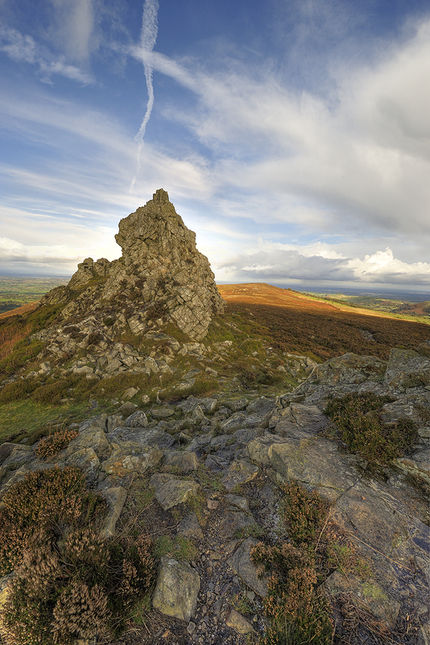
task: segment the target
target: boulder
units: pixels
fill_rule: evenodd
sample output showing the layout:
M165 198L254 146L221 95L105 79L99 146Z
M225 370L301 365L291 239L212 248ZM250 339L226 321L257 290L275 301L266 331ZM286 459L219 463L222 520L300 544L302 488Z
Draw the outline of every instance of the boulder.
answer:
M166 469L170 468L179 473L185 474L198 469L199 462L197 456L194 452L188 451L172 451L166 453L164 462Z
M89 480L95 479L100 466L100 461L95 451L91 448L83 448L74 452L68 456L65 461L68 466L72 466L81 469Z
M124 506L127 495L126 489L121 486L116 487L112 487L104 491L105 498L107 499L109 509L103 525L102 533L103 537L107 538L112 537L115 533L115 528Z
M391 350L385 376L385 381L390 387L397 388L409 388L430 385L430 358L411 350L395 348Z
M405 474L413 476L415 479L420 481L429 488L430 486L430 448L416 452L410 457L402 457L395 460L395 463Z
M72 455L73 453L83 449L87 449L91 448L96 454L99 459L106 458L110 453L111 449L105 433L98 424L84 426L77 437L70 442L65 451L66 456Z
M155 447L161 449L170 448L175 442L174 438L165 431L154 428L143 428L137 427L131 428L122 426L118 426L111 432L107 436L113 447L119 447L124 452L128 451L132 454L145 451L148 446Z
M175 410L171 407L167 405L165 406L158 407L150 409L151 414L154 419L165 419L170 417L174 415L175 414Z
M254 633L254 629L247 619L241 614L234 609L232 609L229 615L226 620L226 624L240 634L245 635Z
M349 594L355 606L365 609L382 622L390 629L394 628L400 609L400 603L397 601L381 588L375 580L362 580L356 576L349 574L346 576L335 570L324 583L324 587L328 594L334 599L345 594Z
M242 580L250 588L261 597L265 597L267 594L267 579L258 575L257 569L250 557L250 552L256 545L258 543L255 539L250 537L243 541L238 547L229 560L229 564L232 569Z
M356 483L360 478L356 467L358 460L354 455L340 454L336 444L329 440L302 432L293 437L281 437L274 435L268 435L257 438L248 444L247 450L251 460L258 464L271 466L277 474L281 481L297 480L310 488L317 488L321 494L332 500L336 498Z
M198 572L185 562L180 562L174 559L164 557L162 558L153 599L153 606L164 614L187 622L191 619L194 613L200 588L200 578Z
M140 427L146 427L148 424L148 420L144 411L137 410L131 414L125 421L124 425L131 428Z
M173 475L165 473L157 473L150 478L150 485L154 490L155 496L164 511L185 502L191 497L197 494L200 488L198 483L193 480L186 479L182 479Z
M223 483L226 489L230 491L236 487L253 480L257 475L259 470L257 466L244 459L240 459L232 462L226 474L223 479Z
M163 457L163 452L157 448L152 448L148 447L145 451L138 454L129 454L127 450L123 451L118 447L111 456L101 464L101 468L107 474L119 477L123 477L130 473L142 474L148 470L158 465Z

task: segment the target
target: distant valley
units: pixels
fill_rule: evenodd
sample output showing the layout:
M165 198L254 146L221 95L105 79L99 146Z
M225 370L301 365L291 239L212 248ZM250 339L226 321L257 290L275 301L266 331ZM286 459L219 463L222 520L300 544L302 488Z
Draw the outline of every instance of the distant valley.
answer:
M51 277L16 277L0 276L0 314L34 302L40 300L43 295L53 288L67 282L67 278Z

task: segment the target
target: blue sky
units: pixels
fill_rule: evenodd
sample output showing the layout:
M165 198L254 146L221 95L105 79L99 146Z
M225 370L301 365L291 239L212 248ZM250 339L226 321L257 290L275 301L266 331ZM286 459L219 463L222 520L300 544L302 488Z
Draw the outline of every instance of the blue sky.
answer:
M0 0L0 274L68 275L85 256L115 258L121 253L113 238L119 220L150 199L156 187L164 187L187 225L197 232L198 247L209 257L219 282L263 281L299 288L317 285L340 289L349 287L430 290L430 1L414 0L234 0L38 0Z

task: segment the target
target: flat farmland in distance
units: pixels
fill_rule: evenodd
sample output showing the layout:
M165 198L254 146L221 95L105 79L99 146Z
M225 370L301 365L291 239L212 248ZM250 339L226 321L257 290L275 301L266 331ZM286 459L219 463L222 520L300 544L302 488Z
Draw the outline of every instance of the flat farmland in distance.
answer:
M219 290L227 305L227 311L252 316L254 321L265 328L273 344L293 353L301 353L322 360L348 352L377 356L386 359L391 348L397 346L413 349L425 341L430 341L430 325L424 323L398 319L387 313L321 301L290 289L284 289L261 283L218 285Z
M37 277L33 278L29 277L14 277L0 276L0 314L10 311L22 306L39 301L43 295L53 288L61 284L65 284L68 280L67 278ZM21 313L25 313L24 309Z

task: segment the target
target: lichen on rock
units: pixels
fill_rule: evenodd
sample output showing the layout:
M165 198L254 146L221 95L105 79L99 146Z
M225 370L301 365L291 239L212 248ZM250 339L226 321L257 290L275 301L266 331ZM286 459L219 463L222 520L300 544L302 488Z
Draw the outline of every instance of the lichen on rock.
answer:
M139 336L157 331L168 325L175 325L188 340L199 341L205 337L213 317L223 311L223 301L217 289L208 259L197 250L195 233L188 229L170 201L166 191L160 188L147 203L120 221L116 240L122 250L122 257L111 262L103 258L96 261L89 257L82 261L67 285L55 288L42 299L41 305L59 305L61 310L50 328L43 331L43 340L48 341L48 353L57 359L90 349L92 354L98 348L103 352L114 345L117 339L129 335ZM127 362L135 362L133 355Z

